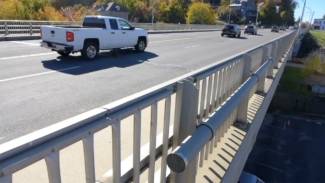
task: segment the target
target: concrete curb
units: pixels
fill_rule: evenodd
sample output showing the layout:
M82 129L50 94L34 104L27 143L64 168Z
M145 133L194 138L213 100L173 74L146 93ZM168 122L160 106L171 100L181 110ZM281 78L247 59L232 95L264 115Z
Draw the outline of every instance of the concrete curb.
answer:
M176 33L183 33L200 32L208 32L217 31L221 31L221 29L199 29L197 30L162 30L152 31L148 31L148 34L159 34ZM5 37L0 37L0 41L13 41L30 40L36 40L42 38L39 36L29 36L25 35L27 36L23 36Z

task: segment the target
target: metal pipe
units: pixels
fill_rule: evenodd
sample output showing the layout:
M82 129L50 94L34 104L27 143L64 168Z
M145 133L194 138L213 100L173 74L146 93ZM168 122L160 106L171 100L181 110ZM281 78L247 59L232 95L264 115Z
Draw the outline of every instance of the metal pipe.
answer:
M193 135L185 139L180 146L175 149L172 153L168 155L167 159L167 163L170 169L175 172L180 173L184 171L189 163L195 158L207 142L213 138L215 134L214 133L224 122L232 113L240 103L242 99L249 95L249 93L253 87L257 84L260 79L266 73L271 62L268 60L248 79L244 83L222 107L206 122L199 125Z

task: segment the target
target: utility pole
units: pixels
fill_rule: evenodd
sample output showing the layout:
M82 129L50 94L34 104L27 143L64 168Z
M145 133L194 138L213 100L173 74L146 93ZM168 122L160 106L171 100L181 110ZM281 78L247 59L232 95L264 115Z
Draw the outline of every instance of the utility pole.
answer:
M303 20L305 10L306 6L306 1L308 0L304 0L304 4L301 17L298 25L299 26L298 29L298 36L300 34L301 24Z

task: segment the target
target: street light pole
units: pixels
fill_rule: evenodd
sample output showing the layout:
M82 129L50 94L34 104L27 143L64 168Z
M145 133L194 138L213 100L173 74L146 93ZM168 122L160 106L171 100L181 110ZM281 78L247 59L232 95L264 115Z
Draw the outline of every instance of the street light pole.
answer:
M151 0L151 23L153 27L154 21L154 0Z

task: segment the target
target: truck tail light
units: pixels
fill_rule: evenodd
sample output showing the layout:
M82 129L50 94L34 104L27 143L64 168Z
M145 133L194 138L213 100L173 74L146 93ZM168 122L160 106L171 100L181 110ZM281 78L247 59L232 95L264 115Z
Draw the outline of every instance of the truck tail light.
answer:
M72 32L66 32L66 41L69 42L73 42L74 40L74 33Z

